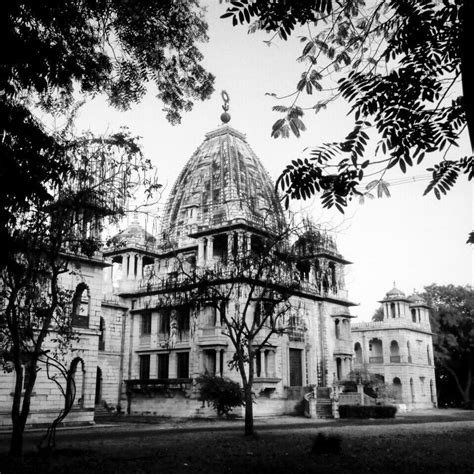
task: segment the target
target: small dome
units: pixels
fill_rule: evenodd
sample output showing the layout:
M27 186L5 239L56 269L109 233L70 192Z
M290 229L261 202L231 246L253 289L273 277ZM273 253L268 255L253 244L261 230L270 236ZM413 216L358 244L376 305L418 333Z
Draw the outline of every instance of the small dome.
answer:
M406 297L405 293L398 289L394 286L391 290L386 293L386 298L393 299L400 298L404 298Z
M112 246L140 246L153 247L157 239L143 228L135 217L131 224L127 226L124 230L120 232L111 239Z
M417 304L422 305L426 305L426 301L419 295L415 293L408 297L408 299L410 302L410 304L415 305Z
M322 250L337 254L337 247L334 239L330 236L316 229L311 228L303 233L294 244L295 251L298 255L305 256L310 256L321 252Z

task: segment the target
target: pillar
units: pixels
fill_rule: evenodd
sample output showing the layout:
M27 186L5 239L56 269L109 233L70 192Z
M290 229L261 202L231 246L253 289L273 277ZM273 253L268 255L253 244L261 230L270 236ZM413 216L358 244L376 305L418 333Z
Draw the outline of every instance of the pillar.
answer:
M198 252L197 265L199 266L203 266L204 264L204 240L205 239L201 238L199 239L198 240Z
M249 231L246 235L246 249L247 255L250 255L251 253L251 239L252 235Z
M243 234L242 232L238 232L237 235L237 254L239 258L242 257L243 253Z
M143 277L143 256L141 255L137 255L137 277L138 279L142 279Z
M213 241L214 237L212 236L211 236L207 238L207 261L206 263L210 265L211 264L212 264L214 260L213 251Z
M267 351L261 350L259 352L260 362L260 366L261 368L260 373L260 377L265 378L266 376L266 361L265 352Z
M233 232L229 232L227 235L227 260L229 263L232 259L232 253L234 240L234 236Z

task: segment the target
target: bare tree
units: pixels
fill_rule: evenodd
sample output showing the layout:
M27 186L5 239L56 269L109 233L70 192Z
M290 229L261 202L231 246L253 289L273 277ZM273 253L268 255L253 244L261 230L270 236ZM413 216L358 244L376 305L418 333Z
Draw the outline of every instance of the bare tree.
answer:
M293 251L290 242L300 229L296 226L288 226L278 231L263 227L252 236L255 240L253 247L249 246L244 250L241 245L229 252L225 258L210 264L191 265L176 249L175 254L176 273L171 280L168 275L160 284L165 288L172 289L174 297L198 308L212 307L219 318L223 334L229 338L235 351L229 366L239 371L243 387L245 402L245 435L254 435L253 403L254 399L253 390L257 357L276 338L291 330L295 324L297 308L292 298L301 284L297 276L296 267L298 257ZM164 298L164 306L171 305L169 299ZM151 274L151 279L157 280Z
M65 148L68 152L69 178L50 189L50 197L47 201L41 200L31 203L30 208L15 215L15 224L8 229L11 239L15 245L5 264L0 268L0 299L3 303L0 312L0 360L6 369L15 371L15 383L11 416L13 427L10 448L10 455L21 455L24 429L30 410L31 397L38 373L44 362L49 370L53 361L60 368L60 358L65 355L77 337L72 326L72 314L75 310L72 291L61 284L61 276L71 271L70 264L79 256L87 258L94 256L101 246L101 231L104 220L115 221L124 213L129 193L140 180L152 187L156 186L145 176L152 167L142 156L135 139L122 132L103 139L88 136L67 140ZM70 383L64 394L66 398L66 408L60 416L64 418L68 411L67 407L74 401L75 391Z

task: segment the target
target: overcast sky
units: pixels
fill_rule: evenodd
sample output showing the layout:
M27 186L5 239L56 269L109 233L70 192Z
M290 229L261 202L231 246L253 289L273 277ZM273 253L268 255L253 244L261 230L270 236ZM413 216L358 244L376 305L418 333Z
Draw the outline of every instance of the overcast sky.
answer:
M120 113L109 108L104 99L98 98L83 108L78 121L78 129L90 129L96 133L116 131L120 125L127 125L133 134L141 136L145 154L156 165L165 193L155 212L164 204L166 193L191 155L202 142L206 133L220 125L221 103L220 90L225 89L230 97L231 126L246 134L247 140L274 180L289 161L300 156L304 148L343 138L350 129L351 119L343 102L338 102L316 115L310 114L304 119L308 129L300 138L274 139L270 137L272 124L281 116L270 109L279 102L264 93L271 92L283 95L293 91L305 66L294 61L301 53L302 45L296 36L268 47L264 42L265 34L248 35L245 27L232 28L229 20L219 20L226 6L208 0L209 42L200 47L205 56L204 66L216 76L216 91L209 101L196 104L193 111L184 116L181 125L172 127L167 121L160 102L150 93L143 102L127 112ZM397 287L408 294L429 284L472 284L472 249L464 243L472 226L472 186L463 178L448 195L438 202L434 196L422 197L428 175L427 163L410 171L412 181L407 182L406 176L396 170L388 175L392 197L368 202L364 205L352 204L344 216L322 209L318 201L295 203L294 207L329 225L336 233L339 249L353 264L347 267L346 281L351 301L360 304L351 311L362 320L369 320L385 293L396 283ZM453 157L470 152L466 141Z

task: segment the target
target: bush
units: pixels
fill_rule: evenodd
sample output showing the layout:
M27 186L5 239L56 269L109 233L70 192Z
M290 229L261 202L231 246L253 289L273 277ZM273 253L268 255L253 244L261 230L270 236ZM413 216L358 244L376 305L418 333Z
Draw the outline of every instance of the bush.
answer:
M232 409L244 405L244 397L239 383L233 381L225 377L214 376L206 373L201 375L197 380L200 394L199 399L201 401L211 403L219 416L225 416L230 419Z
M368 405L364 406L360 405L340 405L339 408L339 412L340 418L394 418L397 411L397 407L392 405Z

